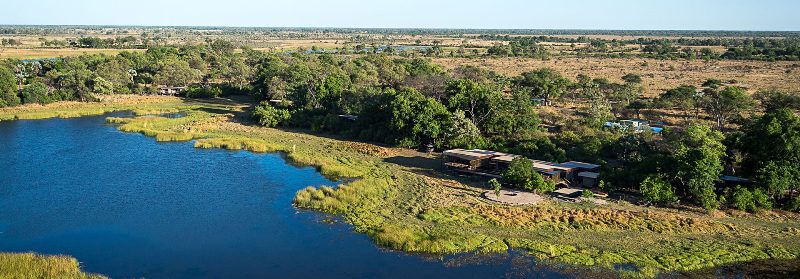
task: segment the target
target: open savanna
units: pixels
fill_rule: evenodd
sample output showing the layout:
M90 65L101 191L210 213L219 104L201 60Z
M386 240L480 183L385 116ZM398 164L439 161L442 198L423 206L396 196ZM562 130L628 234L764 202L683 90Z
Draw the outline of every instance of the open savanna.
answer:
M111 111L130 110L147 117L108 118L108 122L119 125L119 130L145 134L159 141L195 141L196 148L221 148L259 152L282 152L291 163L314 166L324 175L331 178L349 178L338 188L310 186L296 193L294 206L338 214L358 232L369 235L377 244L393 249L418 253L449 254L466 252L501 253L511 249L523 250L544 261L610 269L622 266L634 266L617 271L624 276L653 277L661 273L692 271L749 261L796 259L800 253L800 214L774 211L751 214L734 211L707 214L697 211L635 206L620 200L604 206L549 201L531 206L511 206L493 203L480 198L485 182L452 175L440 170L437 157L405 149L391 148L319 135L308 131L267 128L251 124L247 116L248 103L229 100L198 101L171 97L149 97L129 96L124 98L108 98L98 103L57 103L44 106L25 106L0 110L0 120L54 117L74 117ZM151 114L182 111L186 116L179 118L158 117Z
M0 48L0 59L4 59L8 58L25 60L26 59L34 59L53 58L75 56L86 54L100 54L115 55L122 51L145 51L142 49L98 49L76 48Z
M698 86L708 79L719 79L727 82L733 80L740 86L753 90L776 89L795 92L800 91L800 62L776 61L777 62L758 61L714 60L709 61L699 60L664 60L644 58L610 58L588 57L561 57L557 56L547 60L515 57L509 58L434 58L433 61L450 69L463 65L479 66L509 76L541 68L553 68L574 81L577 74L586 74L592 77L600 77L622 83L621 76L630 73L641 75L643 79L647 97L654 97L667 90L682 85L694 85Z

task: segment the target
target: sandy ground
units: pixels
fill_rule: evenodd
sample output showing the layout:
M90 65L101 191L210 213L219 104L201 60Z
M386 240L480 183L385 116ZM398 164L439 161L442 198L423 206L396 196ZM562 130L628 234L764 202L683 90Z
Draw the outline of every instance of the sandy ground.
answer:
M492 201L499 202L507 204L516 205L532 205L541 202L545 198L536 194L530 192L516 191L501 190L499 196L493 191L487 191L482 194L482 197Z

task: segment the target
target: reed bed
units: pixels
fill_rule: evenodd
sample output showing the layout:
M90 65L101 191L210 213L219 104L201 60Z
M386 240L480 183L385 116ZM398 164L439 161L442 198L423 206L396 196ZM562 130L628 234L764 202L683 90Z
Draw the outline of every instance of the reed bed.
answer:
M53 278L76 279L96 279L107 278L103 276L81 272L78 261L74 258L66 256L54 255L56 256L45 256L32 253L0 253L0 278Z

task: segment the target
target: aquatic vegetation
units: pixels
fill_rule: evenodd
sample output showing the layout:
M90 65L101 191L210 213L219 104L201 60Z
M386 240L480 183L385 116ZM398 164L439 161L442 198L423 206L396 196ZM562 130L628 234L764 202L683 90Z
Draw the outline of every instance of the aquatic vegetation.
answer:
M69 278L76 279L89 278L96 279L107 278L101 275L89 274L81 271L78 261L74 258L65 256L45 256L32 253L0 253L0 278Z
M247 138L232 138L216 138L200 139L195 142L194 146L197 148L205 148L203 149L218 148L232 150L245 150L258 153L274 152L281 151L281 147L276 145L259 140Z

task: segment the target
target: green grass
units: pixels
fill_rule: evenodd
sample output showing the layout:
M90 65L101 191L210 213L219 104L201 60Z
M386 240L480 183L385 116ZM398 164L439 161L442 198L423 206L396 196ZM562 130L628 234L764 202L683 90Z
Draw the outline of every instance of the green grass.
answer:
M74 258L65 256L45 256L32 253L0 253L0 278L63 278L67 279L92 278L107 278L99 275L85 273L81 271L78 261Z
M122 131L141 133L161 141L178 141L195 140L196 148L218 148L259 152L282 152L289 163L316 167L325 176L331 178L357 178L336 188L310 186L298 192L293 202L295 206L337 214L353 226L356 232L368 234L378 245L408 252L447 254L476 251L484 253L503 252L510 248L527 250L531 255L546 261L612 269L620 263L637 266L638 271L617 271L627 277L653 277L665 271L689 271L747 261L774 259L792 259L800 256L800 215L789 213L718 217L674 210L640 207L622 203L612 203L606 206L546 203L534 206L516 207L490 203L478 197L483 190L460 183L441 173L426 176L417 169L386 162L387 157L400 156L405 151L293 132L241 124L230 121L241 107L220 106L214 103L190 103L172 100L142 104L107 104L109 108L133 110L145 116L132 118L108 118L109 123L117 124ZM85 109L80 107L43 112L31 109L23 113L10 110L0 111L0 115L58 115L66 111L97 111L97 104L87 104ZM164 118L150 115L178 111L186 113L182 118Z

